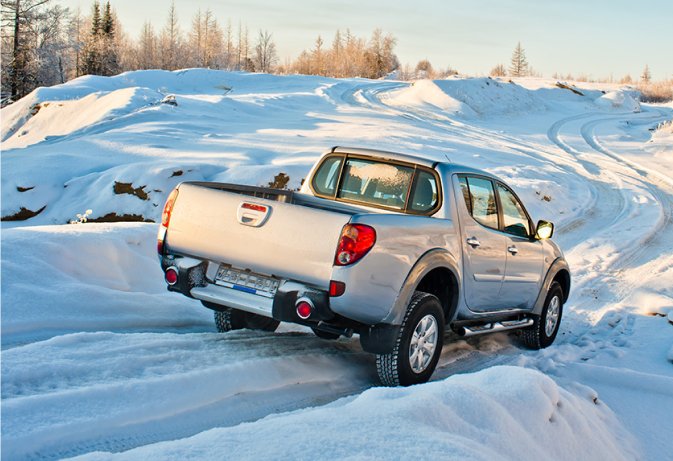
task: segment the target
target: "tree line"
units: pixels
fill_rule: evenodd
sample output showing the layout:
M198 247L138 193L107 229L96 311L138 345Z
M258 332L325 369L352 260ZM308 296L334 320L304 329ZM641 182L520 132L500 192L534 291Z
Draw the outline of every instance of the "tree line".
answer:
M149 20L145 21L137 38L130 37L124 30L110 2L102 3L95 0L87 13L62 7L53 0L2 0L2 104L19 99L38 87L59 84L83 75L111 76L126 71L146 69L174 70L193 67L254 72L296 73L338 77L357 77L380 78L400 66L394 51L397 38L376 28L370 39L357 37L347 30L344 34L338 29L330 47L319 36L312 49L303 51L297 58L280 63L273 34L264 29L253 34L243 22L221 24L210 8L198 9L186 27L180 22L174 2L170 4L163 24L155 24Z
M312 48L302 51L298 57L280 62L273 34L266 30L252 31L241 21L233 25L230 18L224 25L219 22L210 8L199 8L186 26L180 21L174 3L170 4L163 23L156 24L149 20L145 21L138 37L134 39L125 32L109 0L104 4L94 0L88 13L78 8L73 11L62 7L54 0L0 0L2 32L2 105L23 97L39 86L51 86L85 75L111 76L126 71L149 69L173 70L194 67L239 71L318 75L338 78L353 77L380 78L395 71L395 79L444 78L458 73L449 66L445 69L435 69L427 59L422 60L413 68L406 64L403 68L394 52L397 40L394 35L375 28L370 38L354 36L349 29L336 31L331 43L326 43L322 36L318 36ZM509 67L498 63L489 74L495 77L542 77L528 62L520 41L513 51ZM640 80L649 82L651 75L647 66Z

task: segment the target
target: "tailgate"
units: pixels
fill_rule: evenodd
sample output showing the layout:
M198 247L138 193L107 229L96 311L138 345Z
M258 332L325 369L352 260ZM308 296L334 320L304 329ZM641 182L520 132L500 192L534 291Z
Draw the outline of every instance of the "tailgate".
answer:
M327 288L331 277L333 263L338 242L343 226L350 221L351 214L316 209L304 206L245 196L239 194L182 183L172 212L166 238L167 245L170 250L252 271L285 279L292 279ZM258 227L243 224L238 220L239 206L244 203L258 204L270 208L266 220Z

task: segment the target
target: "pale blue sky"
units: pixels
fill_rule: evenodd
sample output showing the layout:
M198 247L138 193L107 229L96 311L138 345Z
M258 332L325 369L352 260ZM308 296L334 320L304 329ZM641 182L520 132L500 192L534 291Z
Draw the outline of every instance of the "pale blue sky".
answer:
M181 28L185 32L189 29L191 18L199 8L210 8L223 26L229 18L237 27L239 20L248 25L253 38L261 28L273 32L281 60L287 57L295 58L304 49L311 49L319 33L329 45L337 28L347 29L359 37L369 37L376 27L393 32L399 41L395 51L401 62L415 65L421 59L428 58L435 68L451 67L469 75L487 74L496 63L508 65L513 48L520 40L532 67L548 78L555 72L587 75L620 78L628 74L637 79L647 63L654 78L673 77L673 0L650 0L643 2L620 0L498 0L461 1L451 0L382 1L374 0L305 1L293 0L209 0L199 1L175 0ZM148 18L158 30L164 25L170 0L111 0L126 31L136 38L143 23ZM80 4L83 12L89 14L93 1L56 0L65 6L74 7Z

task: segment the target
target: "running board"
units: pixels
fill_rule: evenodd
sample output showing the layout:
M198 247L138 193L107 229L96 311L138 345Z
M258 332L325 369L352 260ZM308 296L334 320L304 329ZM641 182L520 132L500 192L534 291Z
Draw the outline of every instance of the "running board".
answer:
M482 325L476 325L463 327L463 326L457 328L454 331L461 336L467 337L482 334L524 328L532 326L534 324L534 320L530 318L526 319L496 322Z

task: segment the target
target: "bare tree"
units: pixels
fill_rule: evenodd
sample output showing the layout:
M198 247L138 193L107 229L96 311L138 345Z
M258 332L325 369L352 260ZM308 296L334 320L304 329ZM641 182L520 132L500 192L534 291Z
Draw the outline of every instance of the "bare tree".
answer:
M393 51L397 41L391 32L384 36L382 30L377 28L374 31L367 50L366 58L369 68L369 78L379 78L384 76L396 69L399 65L399 61Z
M270 72L277 61L276 45L273 39L273 34L269 34L269 32L260 30L256 46L255 47L255 66L258 71L263 72Z
M224 65L227 70L231 69L233 65L233 57L234 51L233 38L233 34L231 20L230 18L227 23L227 27L225 31L224 36L226 44L226 53L224 61Z
M325 67L324 63L325 59L324 53L322 49L324 42L320 34L315 41L315 47L311 55L314 68L313 68L311 73L315 75L325 75Z
M429 60L425 59L418 62L415 69L418 73L418 71L422 71L426 73L427 78L435 78L435 72Z
M521 46L521 42L518 42L512 55L511 60L509 71L509 75L512 77L526 77L528 74L528 68L529 64L526 60L525 51Z
M493 67L489 73L490 76L495 77L503 77L507 75L507 71L504 65L499 63L494 67Z
M137 68L142 69L153 69L158 67L158 40L153 27L151 21L145 21L142 27L137 49Z
M168 12L167 20L162 32L161 45L161 67L166 70L174 70L183 66L181 49L182 41L177 13L174 0L170 6Z

